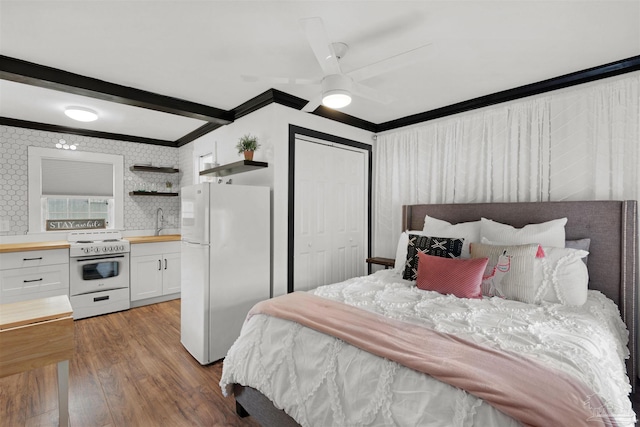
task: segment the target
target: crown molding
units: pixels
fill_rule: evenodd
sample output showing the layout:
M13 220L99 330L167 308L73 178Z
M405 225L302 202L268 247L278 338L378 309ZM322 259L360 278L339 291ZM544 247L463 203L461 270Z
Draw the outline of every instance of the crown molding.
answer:
M614 76L640 70L640 55L598 66L538 82L480 97L444 107L378 124L376 133L416 124L464 112L535 95Z
M0 117L0 124L41 130L166 146L180 147L223 126L273 103L300 110L307 104L306 100L275 89L270 89L228 111L115 84L0 55L0 79L4 79L135 106L208 121L204 125L174 141L170 141L52 125ZM312 114L375 133L391 130L505 102L640 70L640 55L629 58L484 96L436 109L377 124L322 106L318 107Z

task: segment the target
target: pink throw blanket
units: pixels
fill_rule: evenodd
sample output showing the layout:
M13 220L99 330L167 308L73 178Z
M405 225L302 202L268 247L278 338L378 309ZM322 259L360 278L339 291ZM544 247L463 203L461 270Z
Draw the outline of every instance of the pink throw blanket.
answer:
M562 372L545 367L534 361L518 355L478 345L448 334L440 333L422 326L396 320L341 303L303 292L295 292L255 304L247 318L257 314L264 314L296 322L320 332L336 337L356 347L381 357L394 361L475 395L526 426L546 427L551 426L613 426L617 425L598 396L580 381Z

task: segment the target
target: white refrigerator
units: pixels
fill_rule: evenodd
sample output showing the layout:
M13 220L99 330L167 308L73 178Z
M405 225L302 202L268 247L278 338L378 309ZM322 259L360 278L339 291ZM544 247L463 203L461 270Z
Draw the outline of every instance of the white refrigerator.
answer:
M212 183L203 183L181 188L181 343L200 364L207 364L223 358L238 336L247 313L254 304L270 297L271 256L270 243L270 188Z

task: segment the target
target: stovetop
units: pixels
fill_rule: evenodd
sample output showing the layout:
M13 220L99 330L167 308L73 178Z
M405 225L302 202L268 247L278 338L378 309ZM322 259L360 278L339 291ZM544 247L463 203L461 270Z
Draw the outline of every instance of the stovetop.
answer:
M87 243L101 242L116 241L122 241L122 233L118 230L85 230L83 231L73 231L68 234L67 240L71 243L78 243L82 244Z
M78 231L70 232L67 239L70 243L70 256L73 257L85 256L89 255L126 253L130 252L130 242L122 239L121 232L116 230L89 230L87 231Z

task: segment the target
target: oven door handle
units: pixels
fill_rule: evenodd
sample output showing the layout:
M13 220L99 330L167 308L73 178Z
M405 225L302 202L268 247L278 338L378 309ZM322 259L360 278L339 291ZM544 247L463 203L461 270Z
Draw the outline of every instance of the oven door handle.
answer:
M119 258L123 258L126 256L124 255L114 255L112 256L106 256L90 258L85 258L77 259L77 262L81 262L99 260L103 260Z

